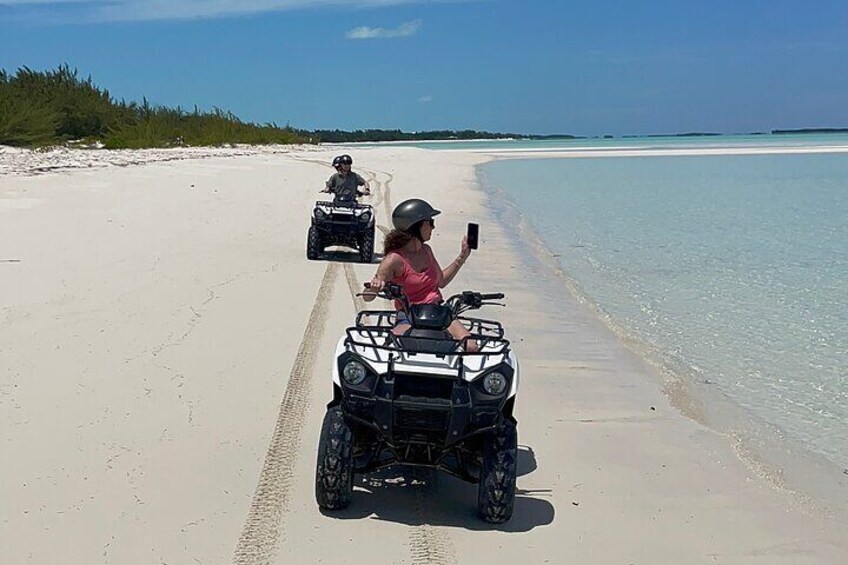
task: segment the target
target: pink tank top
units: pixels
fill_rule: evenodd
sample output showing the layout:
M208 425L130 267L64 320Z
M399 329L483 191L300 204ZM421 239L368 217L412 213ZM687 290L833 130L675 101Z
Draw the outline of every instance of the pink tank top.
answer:
M427 246L427 251L430 259L427 268L422 272L415 271L407 258L403 253L396 251L392 252L400 256L403 266L403 271L400 276L395 277L391 282L401 285L411 304L433 304L441 302L443 298L439 288L439 269L431 249ZM396 308L401 309L400 303L396 301Z

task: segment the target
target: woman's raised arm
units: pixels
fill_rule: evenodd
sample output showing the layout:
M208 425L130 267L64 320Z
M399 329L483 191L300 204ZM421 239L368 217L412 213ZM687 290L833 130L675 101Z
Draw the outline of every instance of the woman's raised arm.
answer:
M445 288L455 277L470 255L471 251L467 242L467 237L463 237L460 255L451 263L448 266L441 270L441 279L439 283L439 288ZM434 255L432 260L435 260Z

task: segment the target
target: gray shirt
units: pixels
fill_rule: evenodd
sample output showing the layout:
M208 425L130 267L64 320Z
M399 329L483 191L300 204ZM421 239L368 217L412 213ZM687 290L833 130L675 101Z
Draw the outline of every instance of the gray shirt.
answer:
M357 187L367 184L365 179L358 174L352 171L345 175L338 173L334 173L326 183L326 187L335 195L335 201L342 202L355 202L357 195Z

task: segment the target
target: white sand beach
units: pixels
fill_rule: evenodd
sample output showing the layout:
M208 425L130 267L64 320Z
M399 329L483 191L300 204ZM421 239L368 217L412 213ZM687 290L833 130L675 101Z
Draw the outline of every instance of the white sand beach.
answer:
M477 183L474 166L497 156L469 151L436 151L389 145L352 149L354 169L371 181L378 225L389 226L391 208L407 197L425 197L441 210L432 245L443 264L455 258L467 221L482 224L482 243L449 289L506 293L506 308L485 313L502 321L521 361L522 381L516 406L520 450L518 490L513 520L498 527L480 522L474 514L477 488L446 475L429 474L414 482L398 470L359 481L349 510L322 515L314 501L314 468L322 415L331 395L331 366L336 340L353 320L359 300L353 295L377 266L357 263L355 253L335 253L335 261L307 261L304 250L310 212L339 148L302 147L42 152L0 148L0 563L17 564L365 563L370 564L550 563L645 564L848 564L848 517L823 500L784 488L740 458L731 440L680 411L663 387L663 376L625 345L508 227L499 225Z

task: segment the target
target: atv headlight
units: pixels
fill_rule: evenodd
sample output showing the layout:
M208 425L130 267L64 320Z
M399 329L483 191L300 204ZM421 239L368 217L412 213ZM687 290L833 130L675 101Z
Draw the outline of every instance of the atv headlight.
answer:
M366 376L366 369L361 362L351 360L343 367L343 377L346 382L351 385L357 385L363 382Z
M320 208L315 208L314 210L314 214L315 218L319 220L323 220L326 216L326 213Z
M365 211L359 216L359 220L364 223L368 223L370 221L371 217L371 212L367 211Z
M505 391L507 384L507 380L504 374L496 371L483 376L483 387L486 393L496 396L501 394Z

